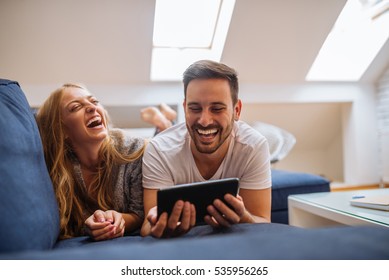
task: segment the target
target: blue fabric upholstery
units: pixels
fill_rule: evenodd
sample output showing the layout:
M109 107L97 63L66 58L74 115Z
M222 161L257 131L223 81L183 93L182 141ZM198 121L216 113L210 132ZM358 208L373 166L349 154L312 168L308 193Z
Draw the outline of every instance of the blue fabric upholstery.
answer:
M17 251L31 249L51 249L57 240L59 230L59 221L58 208L44 159L41 142L37 126L26 99L17 82L5 80L0 80L0 199L0 212L3 216L0 229L0 252Z
M303 229L281 224L239 224L221 231L214 231L208 226L201 226L193 229L189 234L179 238L169 239L156 239L149 237L144 238L136 237L125 237L102 242L88 242L86 238L78 238L69 242L73 245L63 247L48 251L33 251L8 255L8 259L36 259L83 260L87 259L142 260L152 259L157 260L220 260L227 259L231 260L238 259L251 260L268 259L283 260L294 259L307 260L344 259L348 260L389 259L389 247L382 244L389 244L389 229L374 227L346 227L315 229ZM0 253L0 259L4 258Z
M288 196L294 194L298 194L320 192L326 192L330 191L330 182L326 179L320 176L312 174L299 172L295 172L273 169L272 172L272 222L288 224L288 209L287 200Z

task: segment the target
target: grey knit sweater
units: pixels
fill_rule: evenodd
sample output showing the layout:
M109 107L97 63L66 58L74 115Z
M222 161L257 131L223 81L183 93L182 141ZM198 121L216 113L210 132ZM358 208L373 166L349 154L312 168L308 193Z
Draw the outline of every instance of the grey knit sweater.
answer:
M114 169L114 175L113 177L116 182L114 186L114 191L113 198L114 208L112 209L122 213L136 213L142 220L144 217L143 198L142 175L142 156L140 158L130 163L125 164L121 164L118 168ZM140 149L144 144L144 140L140 138L134 138L124 134L123 130L115 129L111 129L110 134L113 139L118 150L124 154L130 154ZM81 167L77 159L74 160L74 170L76 175L76 179L79 185L85 188L85 184L81 172ZM88 216L94 213L84 213Z

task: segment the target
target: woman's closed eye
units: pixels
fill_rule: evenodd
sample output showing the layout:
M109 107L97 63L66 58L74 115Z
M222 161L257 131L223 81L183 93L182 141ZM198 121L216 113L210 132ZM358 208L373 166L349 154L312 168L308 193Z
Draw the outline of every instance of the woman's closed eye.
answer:
M95 99L92 99L89 101L95 105L99 104L100 103L99 100Z
M82 108L82 105L80 104L73 104L70 108L70 112L74 112L77 111Z

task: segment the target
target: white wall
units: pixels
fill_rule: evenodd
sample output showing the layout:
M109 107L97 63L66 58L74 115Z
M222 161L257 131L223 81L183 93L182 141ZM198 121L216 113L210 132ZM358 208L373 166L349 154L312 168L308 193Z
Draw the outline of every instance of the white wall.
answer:
M345 162L344 167L344 181L350 184L356 185L361 184L374 184L379 182L378 155L378 139L376 117L375 97L374 88L367 86L359 91L355 91L355 97L352 104L344 105L342 113L343 117L342 121L343 129L343 150Z
M383 183L389 184L389 67L379 81L377 87L377 114L378 126L379 148L379 155L380 153L379 161L379 165L380 175Z

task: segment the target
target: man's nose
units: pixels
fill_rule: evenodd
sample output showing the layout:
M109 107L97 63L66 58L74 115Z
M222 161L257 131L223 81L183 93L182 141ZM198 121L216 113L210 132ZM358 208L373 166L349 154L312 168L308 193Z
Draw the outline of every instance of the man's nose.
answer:
M200 117L198 121L198 122L201 126L206 127L211 124L212 124L213 120L212 119L212 115L207 110L203 110L201 113Z

